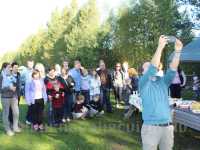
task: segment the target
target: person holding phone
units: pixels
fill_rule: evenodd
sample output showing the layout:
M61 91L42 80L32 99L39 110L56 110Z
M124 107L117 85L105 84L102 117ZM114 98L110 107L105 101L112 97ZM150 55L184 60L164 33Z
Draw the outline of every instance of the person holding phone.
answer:
M171 83L175 76L179 63L180 59L180 55L182 50L183 45L181 41L177 39L175 41L175 54L173 58L165 75L161 76L157 76L157 72L161 59L162 54L166 45L169 42L167 37L162 35L159 39L158 47L151 61L152 62L147 62L143 64L142 69L143 67L143 74L139 80L139 91L142 101L143 110L142 113L143 123L141 132L142 140L143 150L156 150L159 145L159 150L172 150L174 141L174 128L172 124L171 112L168 97L168 89Z

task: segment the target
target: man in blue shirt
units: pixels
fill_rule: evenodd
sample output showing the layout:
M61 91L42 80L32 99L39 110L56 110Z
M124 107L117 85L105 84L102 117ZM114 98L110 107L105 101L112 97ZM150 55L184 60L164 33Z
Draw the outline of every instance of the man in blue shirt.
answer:
M175 75L177 68L179 64L180 56L181 51L183 46L180 40L176 39L175 46L175 54L170 66L165 75L161 77L161 76L157 75L158 69L160 62L163 50L169 39L165 36L161 35L159 39L158 47L151 61L144 63L143 68L143 75L140 79L139 84L139 89L142 101L143 109L142 115L143 119L143 124L141 133L143 146L143 150L157 150L158 145L160 150L172 150L173 146L174 136L173 132L174 130L172 123L171 114L168 97L168 90L169 86Z
M69 71L69 75L74 79L75 83L75 95L80 94L81 86L81 71L80 71L82 67L81 68L81 64L79 60L75 60L74 63L74 68Z

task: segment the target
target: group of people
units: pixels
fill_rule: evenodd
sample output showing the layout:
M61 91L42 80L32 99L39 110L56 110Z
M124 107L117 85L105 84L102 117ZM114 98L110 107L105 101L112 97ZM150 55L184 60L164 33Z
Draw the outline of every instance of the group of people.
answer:
M112 87L114 92L117 109L122 100L124 100L125 108L129 106L128 100L130 95L136 91L138 91L142 100L142 115L143 123L141 131L143 150L156 150L158 146L160 150L172 150L174 141L174 129L172 121L171 111L169 101L169 88L173 97L181 97L177 91L179 87L184 86L186 81L183 72L178 69L183 43L177 38L175 42L175 52L166 74L161 71L161 57L165 47L168 43L169 39L165 35L160 36L157 49L151 61L152 62L145 62L142 67L142 75L138 79L138 72L133 68L129 68L128 63L121 64L117 63L113 72L107 69L104 61L100 60L98 69L94 69L88 70L81 66L81 62L77 59L74 63L74 68L69 69L68 65L68 61L64 61L61 68L57 65L48 68L47 76L45 73L45 67L41 64L36 64L34 68L34 63L31 59L27 61L27 67L25 73L25 79L24 86L20 86L20 75L18 72L18 64L15 62L11 64L7 63L3 64L0 77L0 86L1 98L3 109L3 123L7 134L11 136L16 132L20 132L21 131L18 125L19 111L19 104L21 87L25 87L25 99L28 105L28 109L26 119L26 124L32 124L34 131L44 130L44 124L43 116L45 104L46 102L48 106L48 125L58 126L64 122L79 118L84 119L88 116L90 117L103 115L105 109L107 113L112 113L112 106L110 100L110 92ZM194 77L195 83L199 80Z
M0 89L3 112L3 122L6 134L10 136L22 131L19 127L19 103L22 96L25 98L25 101L28 106L26 117L26 124L31 125L35 131L44 131L44 110L46 105L47 107L48 125L58 127L64 123L69 122L73 119L84 119L88 117L100 116L104 114L104 110L108 113L112 113L113 109L110 99L110 91L113 89L116 101L116 107L118 108L120 103L124 103L127 110L128 108L128 102L130 94L138 90L138 72L133 68L129 68L127 61L122 65L117 63L114 70L107 70L104 60L100 60L98 68L88 70L82 66L79 60L74 60L74 66L71 70L69 67L69 63L66 59L61 66L57 64L45 68L43 64L39 63L34 64L33 60L29 59L27 62L27 67L20 71L19 65L17 62L9 63L5 62L2 66L0 78Z

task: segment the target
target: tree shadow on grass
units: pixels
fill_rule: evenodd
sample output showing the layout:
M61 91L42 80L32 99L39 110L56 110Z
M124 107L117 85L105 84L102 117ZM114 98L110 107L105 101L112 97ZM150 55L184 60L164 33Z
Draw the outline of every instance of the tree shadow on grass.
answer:
M19 145L15 146L17 145L5 145L2 147L0 147L1 150L28 150L24 148L22 144L22 146L17 146Z
M0 143L0 150L31 150L35 147L39 147L41 143L49 145L49 149L44 149L47 150L108 150L114 150L135 149L141 149L140 131L128 131L128 133L124 133L125 131L119 130L122 128L116 128L112 129L112 125L116 125L115 127L119 127L118 125L122 125L127 123L127 121L123 119L123 110L115 110L113 114L104 114L106 115L99 118L88 119L85 121L73 121L69 126L67 125L60 129L50 128L44 133L34 133L29 126L24 125L27 108L27 104L20 104L20 121L22 125L23 129L22 133L13 137L9 144ZM200 144L200 132L199 132L190 129L183 133L179 133L175 132L175 143L174 150L186 150L190 149L195 150L199 150ZM0 138L4 140L11 140L5 136L4 139L4 131L2 123L2 111L0 111ZM133 122L133 125L139 123L139 129L142 123L140 113L138 116L134 116L135 118L130 122ZM93 137L100 141L96 142L91 140ZM33 139L35 140L28 146L29 142L24 139L31 141ZM24 143L27 146L23 146ZM102 141L101 145L99 143Z
M49 132L45 134L47 135L47 136L53 140L55 139L60 141L60 142L64 144L60 145L62 144L55 144L55 148L59 150L66 150L64 149L69 150L100 150L102 149L107 150L102 146L97 144L91 143L84 137L86 135L79 133L75 132L71 132L65 133L67 132L62 133L62 135L61 135L57 133Z
M175 141L174 139L175 150L199 150L200 148L200 132L187 128L188 129L184 132L175 132Z

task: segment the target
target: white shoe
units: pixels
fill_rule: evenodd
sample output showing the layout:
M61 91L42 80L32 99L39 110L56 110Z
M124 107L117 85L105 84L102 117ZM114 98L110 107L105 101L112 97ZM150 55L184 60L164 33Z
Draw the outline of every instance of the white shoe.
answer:
M26 124L29 125L31 125L31 121L30 123L27 119L26 122Z
M17 128L13 130L15 133L20 133L21 131L21 129L19 128Z
M118 104L116 104L116 108L120 108L120 105Z
M9 136L14 136L14 132L13 132L10 130L9 130L5 133Z
M69 118L67 118L67 122L70 122L72 120Z
M66 119L62 119L62 122L65 123L66 123Z
M104 113L104 111L103 110L98 114L103 115Z

